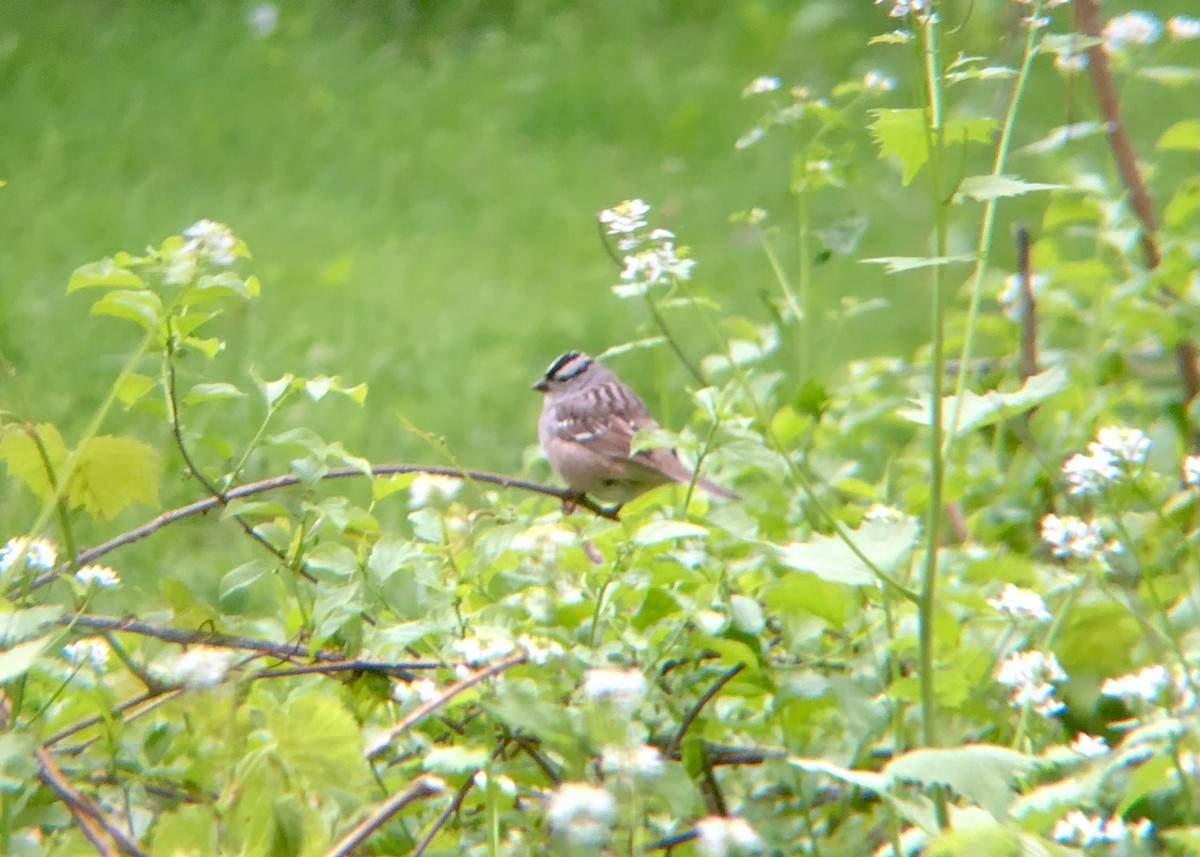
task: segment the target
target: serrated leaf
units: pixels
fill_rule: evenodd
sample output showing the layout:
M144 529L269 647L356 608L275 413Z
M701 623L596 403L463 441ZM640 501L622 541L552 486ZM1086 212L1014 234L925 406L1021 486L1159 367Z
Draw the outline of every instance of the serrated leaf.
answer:
M1176 123L1161 134L1155 146L1158 151L1200 151L1200 120L1188 119Z
M271 712L269 723L282 762L289 773L320 793L339 791L357 792L365 787L370 778L363 750L362 737L357 720L338 698L321 692L307 692L291 697L282 709Z
M895 157L901 164L902 182L906 187L929 158L925 112L916 108L903 109L878 109L871 111L873 119L868 128L877 145L881 158Z
M700 525L683 521L662 520L651 522L641 527L633 536L633 541L640 545L651 545L675 539L695 537L706 537L709 533L708 529Z
M814 574L828 582L859 586L876 583L876 575L840 537L817 535L808 541L776 546L776 551L782 563L787 567ZM900 520L880 520L866 521L856 530L850 531L848 535L860 552L880 570L889 574L906 561L916 543L919 530L916 520L907 517Z
M83 288L99 287L110 288L136 288L144 286L143 281L131 271L119 265L111 257L99 261L82 265L73 272L68 283L67 290L68 294Z
M973 255L965 254L960 254L942 257L876 257L860 260L861 263L880 264L884 265L887 273L898 273L930 267L961 263L973 263L977 260Z
M219 400L244 397L246 394L233 384L222 382L202 383L194 385L183 398L183 403L189 405Z
M17 644L0 651L0 684L6 683L25 674L51 642L49 637L42 637Z
M1101 123L1093 121L1085 121L1052 128L1046 136L1029 144L1018 150L1017 154L1043 154L1057 150L1072 142L1083 140L1100 133L1103 129Z
M1030 182L1010 176L1002 175L984 175L964 178L959 186L959 194L979 201L1023 195L1030 192L1067 189L1067 185Z
M1025 412L1065 389L1068 383L1067 373L1060 367L1055 366L1048 370L1028 378L1019 390L1009 393L993 391L980 395L968 390L960 398L952 395L944 397L942 414L943 430L951 432L958 406L957 423L954 434L959 435L996 423ZM902 409L898 412L900 416L920 425L930 425L930 410L927 403L922 403L915 407Z
M945 786L983 808L999 821L1005 820L1017 794L1015 786L1017 777L1038 767L1038 759L1001 746L979 744L951 749L917 749L899 756L884 767L883 772L890 780L904 782L917 782L925 786Z
M69 484L68 499L73 508L81 506L98 517L110 519L131 504L140 502L154 507L158 502L158 480L161 467L158 452L141 441L129 437L99 436L85 441L76 452L74 473Z

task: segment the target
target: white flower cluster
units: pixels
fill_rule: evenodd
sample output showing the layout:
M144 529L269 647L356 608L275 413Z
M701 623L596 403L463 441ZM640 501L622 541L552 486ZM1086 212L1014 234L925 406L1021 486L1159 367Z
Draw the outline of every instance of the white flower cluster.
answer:
M95 639L82 639L63 646L63 654L71 665L77 667L89 667L97 673L103 672L107 664L111 650L107 642L99 638Z
M1028 620L1038 622L1048 621L1052 618L1045 606L1043 599L1035 592L1021 588L1009 583L1004 586L999 598L995 599L988 599L987 603L1001 613L1010 617L1015 620Z
M1086 758L1094 758L1106 755L1110 752L1110 748L1105 738L1101 736L1093 736L1080 732L1069 746L1072 751Z
M1001 665L997 674L998 683L1013 690L1009 703L1016 709L1029 708L1045 718L1055 717L1065 711L1065 706L1054 697L1056 690L1052 682L1065 681L1067 677L1054 654L1031 650L1012 654Z
M690 279L695 262L674 244L675 235L669 230L658 228L647 231L648 223L646 216L651 207L639 199L627 200L612 208L601 211L598 216L599 222L606 227L606 234L617 236L617 248L623 255L623 269L620 276L621 282L612 288L620 298L645 294L654 285L667 285Z
M1144 46L1154 43L1159 38L1162 28L1158 19L1149 13L1141 11L1133 11L1113 18L1107 23L1102 32L1106 48L1110 52L1118 51L1128 45Z
M1200 39L1200 18L1179 15L1168 19L1167 29L1171 38L1178 40L1193 40Z
M53 567L57 558L56 548L49 540L42 538L32 538L25 536L18 536L9 539L0 550L0 574L6 573L22 560L27 569L45 571Z
M1060 843L1078 845L1087 848L1095 845L1120 843L1129 839L1130 835L1140 838L1148 837L1153 830L1152 823L1144 819L1131 829L1118 817L1089 816L1078 810L1073 810L1055 824L1053 838Z
M193 281L199 273L201 264L205 262L224 267L234 264L239 239L227 225L203 218L184 230L183 235L187 240L165 260L166 265L164 273L165 282L170 285L185 285Z
M110 588L119 585L120 577L111 567L91 564L79 568L74 575L77 582L87 587Z
M754 829L742 818L736 817L710 816L696 823L696 850L706 857L724 857L732 853L757 852L763 850L764 842Z
M1165 667L1156 664L1146 667L1135 673L1107 679L1102 684L1101 693L1106 696L1118 697L1128 700L1142 700L1148 702L1154 702L1162 691L1170 682L1170 677Z
M594 668L587 671L584 686L584 694L593 703L608 703L621 712L632 714L644 697L647 690L647 682L642 672L636 669L624 670Z
M546 811L547 824L554 833L565 837L571 845L598 847L607 840L609 832L616 820L617 806L614 797L606 789L593 787L585 783L569 782L560 785L550 797Z
M1053 514L1048 514L1041 520L1041 537L1051 546L1054 556L1061 559L1073 559L1085 561L1103 560L1106 553L1120 552L1120 544L1114 540L1105 542L1100 522L1094 520L1086 521L1074 516L1060 516Z
M1077 495L1097 494L1109 484L1117 480L1131 468L1144 463L1151 447L1151 440L1141 430L1125 427L1106 427L1097 431L1096 440L1088 444L1089 454L1078 453L1070 457L1062 466L1062 470L1070 486L1069 493Z

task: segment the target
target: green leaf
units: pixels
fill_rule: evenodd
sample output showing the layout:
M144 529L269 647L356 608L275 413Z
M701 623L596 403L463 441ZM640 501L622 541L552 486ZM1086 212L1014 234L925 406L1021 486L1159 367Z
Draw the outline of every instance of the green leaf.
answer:
M958 424L953 434L959 435L996 423L1025 412L1065 389L1068 383L1067 373L1060 367L1056 366L1048 370L1028 378L1020 389L1009 394L993 391L980 395L968 390L959 398L953 395L944 397L942 415L943 429L949 433L955 418L955 407L958 406ZM930 425L930 410L927 404L923 403L915 407L899 410L900 416L920 425Z
M1172 88L1182 88L1200 80L1200 70L1193 66L1153 66L1139 69L1137 73L1138 77Z
M158 452L141 441L129 437L99 436L85 441L77 450L73 475L69 484L68 499L73 508L82 507L100 518L111 519L133 502L156 506L158 502L157 486L161 466Z
M46 463L43 459L42 450L52 472L58 474L69 455L69 451L56 427L48 422L32 426L32 431L37 435L38 443L30 436L27 429L11 425L5 427L0 438L0 460L4 461L11 476L26 485L40 501L52 499L54 492L46 470ZM43 449L39 450L38 441Z
M309 691L296 694L280 709L268 712L270 730L274 736L280 758L288 772L319 793L347 792L356 793L363 792L371 779L363 751L363 740L357 720L339 699L324 692Z
M787 567L811 573L828 582L857 586L874 584L877 578L871 568L860 559L840 537L817 535L808 541L774 547L781 562ZM900 520L880 520L866 521L857 529L847 534L862 554L884 573L894 572L909 556L917 540L919 530L916 520L907 517Z
M631 442L631 454L644 450L659 448L692 448L696 446L695 442L685 438L674 432L659 428L650 430L637 430Z
M959 186L958 192L960 196L966 196L978 201L986 201L998 198L1017 196L1036 191L1057 190L1068 189L1068 185L1029 182L1011 176L1001 175L984 175L964 178Z
M632 538L635 543L641 545L651 545L675 539L695 537L706 537L709 533L708 529L700 525L683 521L661 520L651 522L639 528Z
M997 120L989 117L975 117L969 118L952 119L946 122L945 135L947 143L961 143L972 142L984 144L990 144L992 140L992 135L998 124Z
M1158 151L1183 151L1192 152L1200 150L1200 120L1189 119L1178 122L1167 129L1159 138L1155 146Z
M868 127L883 158L895 157L900 163L902 174L902 184L907 186L928 159L929 153L927 138L925 110L916 108L902 109L878 109L870 111L874 118Z
M49 645L51 637L42 637L22 642L0 651L0 684L6 683L25 674Z
M144 286L143 281L131 271L118 265L112 258L106 258L100 261L86 264L76 269L70 277L67 288L68 294L83 288L99 287L108 288L139 288Z
M977 260L973 255L965 254L960 254L942 257L876 257L859 260L861 263L880 264L884 265L887 273L898 273L930 267L960 263L973 263Z
M986 810L997 820L1005 820L1017 795L1015 784L1017 777L1038 767L1038 759L1001 746L978 744L952 749L917 749L899 756L884 767L883 772L892 782L917 782L925 786L945 786Z
M41 633L50 626L55 624L64 613L64 608L55 606L46 606L5 612L0 612L0 647L7 647Z
M422 760L423 769L437 774L452 775L475 771L486 765L491 753L484 747L450 746L448 747L435 747L424 752Z
M183 403L189 405L226 399L243 397L247 395L233 384L221 382L203 383L194 385L183 398Z
M261 559L249 562L230 571L222 577L219 587L219 598L224 599L231 595L249 587L269 573L275 568L275 562Z
M733 626L741 632L752 635L760 633L766 627L766 620L762 607L754 599L741 595L733 595L730 599L730 610Z
M93 304L90 311L91 315L106 315L132 321L147 331L156 329L162 319L163 308L161 300L157 294L147 291L114 290L107 293Z
M138 373L130 372L121 376L117 382L115 392L118 399L126 408L132 407L157 385L157 380L148 376Z

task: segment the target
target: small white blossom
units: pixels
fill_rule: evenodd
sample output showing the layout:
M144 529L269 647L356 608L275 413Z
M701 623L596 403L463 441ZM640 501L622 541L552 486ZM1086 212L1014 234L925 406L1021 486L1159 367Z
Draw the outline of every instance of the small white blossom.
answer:
M420 474L413 479L409 487L409 508L414 509L422 508L433 502L443 502L453 499L462 488L463 480L452 477L433 474Z
M1032 16L1024 16L1021 20L1022 25L1032 30L1042 29L1050 24L1050 18L1047 16Z
M870 70L864 75L863 84L867 90L872 91L884 92L893 90L895 86L894 79L874 70Z
M1073 810L1055 824L1053 838L1060 843L1080 845L1086 847L1106 843L1120 843L1128 837L1128 831L1124 823L1119 817L1105 818L1101 816L1090 817L1078 810Z
M1070 486L1069 493L1075 495L1086 495L1099 493L1103 487L1119 478L1120 471L1114 458L1106 453L1091 455L1077 453L1065 461L1062 467L1062 471Z
M657 777L662 773L664 766L663 757L658 749L649 745L642 745L631 748L612 746L607 747L601 752L600 763L601 771L607 774L620 774L646 779Z
M208 688L218 685L225 677L237 656L235 652L225 649L207 646L194 646L171 661L157 668L156 672L173 684L179 684L192 689Z
M593 702L610 702L617 708L627 712L632 712L642 700L647 690L647 682L642 672L634 669L624 670L594 668L587 671L584 686L584 694Z
M625 200L611 209L606 209L600 212L598 216L599 221L607 226L607 235L620 235L632 233L647 226L645 216L650 210L650 206L640 199Z
M1181 16L1174 16L1168 20L1167 29L1171 38L1179 40L1191 40L1200 39L1200 18L1179 15Z
M1119 544L1115 541L1105 542L1100 524L1094 520L1086 522L1074 516L1060 516L1053 514L1048 514L1041 521L1041 537L1051 546L1054 556L1061 558L1070 558L1086 561L1101 560L1107 552L1119 552Z
M1050 682L1064 681L1067 677L1053 653L1045 653L1031 650L1012 654L1000 665L996 679L999 684L1013 689L1009 704L1018 709L1029 708L1045 718L1055 717L1065 711L1065 706L1054 697L1056 690Z
M1133 465L1139 465L1144 463L1152 444L1149 438L1141 430L1125 427L1104 427L1097 432L1097 441L1088 445L1094 456L1102 451L1118 461Z
M780 89L781 83L779 77L760 76L750 82L743 91L743 97L770 92Z
M1161 24L1153 15L1140 11L1134 11L1113 18L1107 24L1102 33L1108 51L1114 52L1128 45L1149 45L1157 40L1161 32Z
M1105 738L1101 736L1092 736L1079 732L1069 746L1072 751L1087 758L1094 758L1108 754L1110 749Z
M72 665L77 667L88 666L97 672L103 672L107 664L111 650L107 642L101 639L82 639L63 646L63 654Z
M573 845L598 846L604 843L616 819L616 801L608 791L581 783L564 783L557 788L550 798L546 811L546 819L552 831L564 835Z
M894 18L905 17L910 14L921 16L928 13L928 5L927 0L892 0L893 5L889 12L889 16ZM886 0L875 0L875 6L888 1Z
M184 230L183 235L190 240L184 244L183 252L187 252L197 256L205 257L214 264L225 266L233 264L236 258L234 253L238 240L229 227L216 221L203 219Z
M393 700L403 705L415 700L418 704L430 701L439 695L439 689L433 681L427 678L423 678L407 682L395 682L391 693Z
M1200 455L1196 455L1185 458L1182 466L1184 482L1187 485L1193 487L1200 487Z
M1015 619L1027 619L1040 622L1050 620L1051 616L1046 609L1043 599L1036 592L1018 587L1010 583L1005 585L998 599L988 599L987 603L998 611Z
M278 27L279 12L278 7L272 3L264 3L255 6L251 9L247 17L247 22L253 34L260 39L268 38Z
M56 548L49 540L42 538L32 538L25 536L18 536L9 539L0 551L0 573L6 572L15 566L18 561L23 560L26 567L33 570L48 570L53 567L57 558Z
M76 581L85 586L95 586L101 588L107 588L117 586L120 582L120 576L110 567L99 565L87 565L80 568L75 574Z
M767 210L760 207L755 207L750 209L747 216L747 223L750 225L756 225L764 221L768 218L769 214Z
M744 819L737 817L710 816L696 823L696 849L706 857L724 857L732 853L763 850L764 841Z
M1135 673L1107 679L1102 683L1101 690L1102 695L1133 699L1141 699L1151 703L1157 699L1161 691L1168 685L1170 677L1166 669L1160 665L1151 665Z

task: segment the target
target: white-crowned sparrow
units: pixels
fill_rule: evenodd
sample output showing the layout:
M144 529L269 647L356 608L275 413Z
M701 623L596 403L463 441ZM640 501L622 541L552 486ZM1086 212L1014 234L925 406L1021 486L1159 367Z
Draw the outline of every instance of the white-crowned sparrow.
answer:
M543 393L543 407L539 421L539 439L551 466L573 491L610 502L623 503L648 490L670 482L690 484L694 475L670 448L654 448L630 454L632 439L637 431L659 429L659 424L649 415L643 401L611 371L586 354L572 350L556 358L533 388ZM710 493L729 498L738 498L736 493L704 478L696 478L696 484Z

